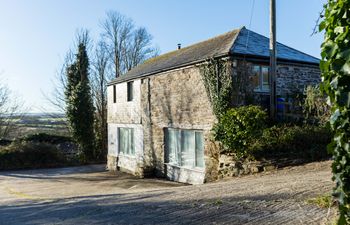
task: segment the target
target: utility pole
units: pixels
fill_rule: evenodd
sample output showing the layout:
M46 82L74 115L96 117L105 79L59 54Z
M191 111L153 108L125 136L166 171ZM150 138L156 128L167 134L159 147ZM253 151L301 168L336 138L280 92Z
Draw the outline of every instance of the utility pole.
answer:
M270 116L272 119L276 119L277 108L276 85L276 57L277 53L276 46L276 1L274 0L270 0Z

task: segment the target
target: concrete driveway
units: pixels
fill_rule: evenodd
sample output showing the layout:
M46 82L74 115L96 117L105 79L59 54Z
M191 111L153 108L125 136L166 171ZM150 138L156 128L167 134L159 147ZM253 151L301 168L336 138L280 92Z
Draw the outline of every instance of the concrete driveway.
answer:
M324 209L306 203L305 199L329 192L334 184L331 180L330 162L322 162L265 173L226 180L203 185L192 186L180 184L159 179L138 179L126 174L120 173L113 175L106 172L103 165L98 165L68 168L0 172L0 224L326 224L334 214L334 209Z

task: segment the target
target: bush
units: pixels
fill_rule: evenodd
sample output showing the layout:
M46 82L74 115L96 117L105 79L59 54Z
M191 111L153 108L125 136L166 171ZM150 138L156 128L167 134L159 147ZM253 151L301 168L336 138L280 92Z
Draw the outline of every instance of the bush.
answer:
M329 128L310 125L299 126L295 125L287 125L283 124L273 126L264 130L262 136L251 145L249 150L257 159L264 158L273 158L278 159L282 158L297 159L303 159L306 161L311 161L329 158L327 151L327 145L331 140L331 133Z
M319 87L317 86L308 86L305 90L305 96L303 106L303 110L306 118L306 122L313 124L316 124L325 125L329 120L331 112L330 107L327 103L326 95L325 97L321 92Z
M215 140L220 141L225 147L225 152L235 154L238 158L245 157L249 156L248 147L253 141L256 138L260 137L267 123L267 114L261 107L257 106L241 106L243 107L233 108L229 110L220 118L218 123L214 125L213 129L214 135Z
M72 140L70 137L64 136L55 135L44 133L37 133L35 134L30 134L20 139L21 141L34 142L41 142L53 144L58 144L66 142L72 142Z
M46 143L42 143L21 141L14 141L13 143L5 147L0 147L0 170L17 169L32 168L55 167L64 165L68 164L63 154L59 152L55 146L51 144Z

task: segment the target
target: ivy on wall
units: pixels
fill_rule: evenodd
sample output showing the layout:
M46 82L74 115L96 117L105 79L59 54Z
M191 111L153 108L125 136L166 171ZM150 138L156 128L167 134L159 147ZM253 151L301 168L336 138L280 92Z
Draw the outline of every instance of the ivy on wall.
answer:
M249 72L251 68L246 61L237 61L231 58L225 58L217 59L211 58L199 66L201 76L204 83L207 94L212 106L213 111L218 120L231 106L240 106L254 103L253 94L253 89L251 81L249 79Z
M199 66L200 71L209 100L211 103L213 112L217 118L220 118L222 114L226 112L230 105L232 98L233 87L232 82L232 69L231 62L227 60L223 59L214 59L212 58L207 61Z
M330 151L332 152L334 161L332 166L333 174L333 178L336 182L336 186L334 190L334 194L337 198L339 202L340 217L337 224L350 224L350 30L350 0L328 0L324 7L325 9L324 18L319 27L320 31L326 31L321 53L322 59L320 66L322 73L322 88L329 97L332 107L332 114L330 118L330 123L334 133L334 137L332 142L329 146Z

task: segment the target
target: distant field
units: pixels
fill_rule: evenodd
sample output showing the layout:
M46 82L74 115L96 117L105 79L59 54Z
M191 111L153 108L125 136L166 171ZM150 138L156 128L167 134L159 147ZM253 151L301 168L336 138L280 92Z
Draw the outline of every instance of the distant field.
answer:
M26 114L22 116L14 116L9 119L15 124L16 129L8 135L7 139L12 139L24 136L24 135L43 132L44 133L54 134L58 135L69 136L66 120L64 114Z

